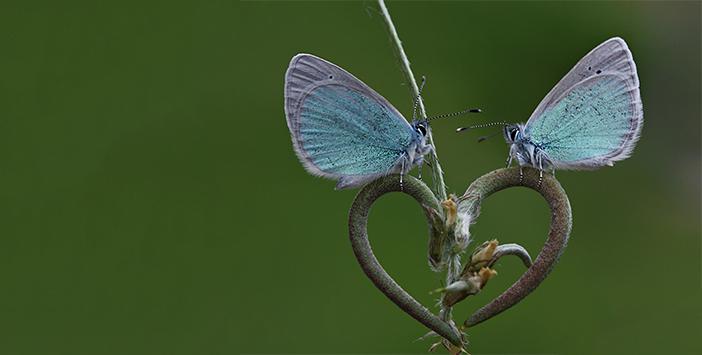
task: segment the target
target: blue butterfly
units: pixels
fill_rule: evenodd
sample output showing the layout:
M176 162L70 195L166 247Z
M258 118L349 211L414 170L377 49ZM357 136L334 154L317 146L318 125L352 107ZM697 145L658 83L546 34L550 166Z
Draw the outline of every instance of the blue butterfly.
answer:
M504 137L510 147L507 166L511 165L512 159L516 159L520 166L529 166L539 169L542 175L544 169L590 170L613 164L630 156L639 138L643 124L643 113L637 71L632 55L623 39L616 37L605 41L580 60L575 66L544 98L526 123L504 126Z
M385 99L354 76L334 64L309 54L298 54L292 58L285 76L285 113L295 152L305 168L311 174L337 180L336 189L357 187L381 176L395 173L406 174L416 165L422 164L424 155L431 151L432 147L427 142L426 138L430 128L426 120L415 121L411 124Z

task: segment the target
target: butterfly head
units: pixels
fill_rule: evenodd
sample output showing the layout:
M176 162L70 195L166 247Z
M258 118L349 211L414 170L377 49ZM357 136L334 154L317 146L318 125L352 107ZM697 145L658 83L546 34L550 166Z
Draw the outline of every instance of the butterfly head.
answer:
M523 139L524 135L524 124L509 124L504 126L503 130L503 134L505 139L508 144L513 144Z
M417 120L419 121L415 121L412 125L414 129L419 135L420 138L424 139L427 135L430 130L429 124L428 121L424 120Z

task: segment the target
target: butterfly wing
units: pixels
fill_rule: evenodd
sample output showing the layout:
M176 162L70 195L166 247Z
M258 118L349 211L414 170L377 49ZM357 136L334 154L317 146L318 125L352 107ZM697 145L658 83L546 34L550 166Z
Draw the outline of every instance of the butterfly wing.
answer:
M307 171L314 175L340 180L337 188L357 186L373 178L397 171L408 150L416 143L417 135L400 113L385 99L352 75L339 67L320 58L307 54L299 54L292 59L286 74L285 91L285 112L295 151Z
M607 40L592 50L581 59L553 88L540 103L530 117L528 123L536 119L549 107L554 106L557 99L561 97L565 92L576 84L590 77L606 72L614 72L629 78L638 88L639 82L634 61L631 53L625 41L618 37L614 37Z
M612 38L588 53L551 91L539 105L526 124L525 135L538 147L545 151L555 167L565 169L595 169L627 158L632 152L639 137L643 122L643 114L635 63L625 42L620 38Z

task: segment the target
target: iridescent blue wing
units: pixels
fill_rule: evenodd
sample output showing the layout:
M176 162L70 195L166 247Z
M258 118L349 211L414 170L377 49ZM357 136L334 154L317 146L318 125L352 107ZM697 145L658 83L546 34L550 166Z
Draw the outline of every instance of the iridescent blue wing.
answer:
M385 99L352 75L335 65L320 58L307 54L299 54L292 59L286 74L285 91L285 112L295 151L306 170L312 174L338 180L337 188L355 187L379 176L399 171L406 154L417 142L418 136L400 113Z
M526 124L525 135L548 155L555 168L566 169L595 169L605 165L611 165L630 156L639 137L643 123L643 114L635 63L625 42L620 38L612 38L588 53L551 91L539 105Z

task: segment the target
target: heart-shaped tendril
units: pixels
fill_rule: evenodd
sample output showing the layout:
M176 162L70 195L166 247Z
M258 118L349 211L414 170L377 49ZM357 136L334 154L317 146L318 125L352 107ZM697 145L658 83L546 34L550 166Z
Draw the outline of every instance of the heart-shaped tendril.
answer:
M411 196L422 205L430 227L429 231L432 238L442 238L441 234L444 229L441 220L443 214L438 201L430 189L422 181L410 176L405 176L401 187L398 175L390 175L373 181L364 187L355 198L349 213L349 229L350 239L354 253L362 269L376 287L405 312L424 325L457 346L462 344L461 334L455 326L440 319L420 303L400 286L395 281L384 269L375 256L368 239L367 228L368 217L371 206L381 196L390 192L402 192Z
M539 192L548 204L551 211L551 220L548 236L544 245L531 266L524 273L521 277L499 296L471 315L464 323L464 327L470 327L482 322L502 312L518 303L533 291L548 275L558 261L567 244L572 225L572 216L570 204L566 193L552 174L545 174L541 180L537 169L524 168L522 176L518 168L508 168L493 171L478 178L471 184L464 195L459 198L458 207L459 213L458 220L467 219L473 224L480 213L480 205L483 200L492 194L510 187L521 186L527 187ZM505 254L519 255L526 264L523 248L515 246L505 249Z
M459 347L463 345L462 336L452 320L443 320L432 313L398 285L379 263L373 252L368 239L367 228L368 215L372 205L379 197L390 192L403 192L413 197L422 206L429 225L430 247L439 241L469 239L468 226L474 223L479 214L481 201L495 192L514 186L524 186L535 190L541 194L547 202L551 210L551 223L548 236L544 246L533 262L524 248L515 244L505 244L495 248L492 252L492 257L486 265L488 269L503 255L516 255L529 267L519 279L499 296L470 316L464 323L464 327L473 326L490 318L515 305L535 289L546 277L557 262L567 243L571 228L572 219L570 205L564 190L553 176L547 175L540 181L538 171L526 168L521 178L519 168L497 169L484 175L473 182L464 195L457 199L456 237L452 226L447 224L440 204L430 189L422 182L410 176L406 176L402 187L398 176L393 175L382 177L366 185L357 195L350 210L349 217L349 230L352 247L360 266L376 287L405 312L424 325L453 344Z

